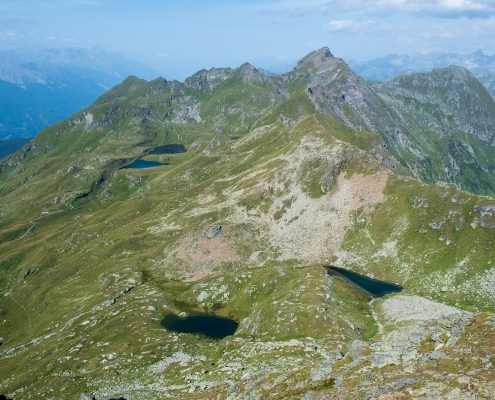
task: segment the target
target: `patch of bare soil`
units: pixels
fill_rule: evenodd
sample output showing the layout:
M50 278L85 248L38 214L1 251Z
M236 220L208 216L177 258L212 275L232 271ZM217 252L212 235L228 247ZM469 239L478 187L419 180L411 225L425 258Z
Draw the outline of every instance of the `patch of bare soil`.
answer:
M180 260L186 265L185 270L181 271L185 274L187 281L195 281L209 274L214 267L224 263L240 261L239 257L234 249L234 240L229 236L221 234L212 238L207 238L205 231L184 237L170 252L170 249L164 250L168 253L163 261L164 265L174 265L175 261Z

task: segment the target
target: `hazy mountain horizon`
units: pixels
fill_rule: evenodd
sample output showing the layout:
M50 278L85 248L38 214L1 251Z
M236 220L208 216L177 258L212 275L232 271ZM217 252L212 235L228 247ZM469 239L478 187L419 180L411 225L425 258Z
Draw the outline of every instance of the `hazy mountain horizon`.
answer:
M139 61L131 60L120 53L107 52L97 45L89 50L75 47L47 48L40 46L31 46L17 49L0 50L0 84L2 92L0 103L0 139L13 138L33 137L42 129L67 117L81 109L88 106L107 90L116 85L130 75L148 79L155 79L159 74Z

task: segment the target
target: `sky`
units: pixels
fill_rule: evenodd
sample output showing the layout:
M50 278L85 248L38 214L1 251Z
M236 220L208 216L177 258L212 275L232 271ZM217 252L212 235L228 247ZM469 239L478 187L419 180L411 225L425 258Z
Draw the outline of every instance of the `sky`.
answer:
M391 54L415 54L421 52L455 52L466 54L480 49L490 55L495 53L495 0L293 0L144 0L138 1L114 0L0 0L0 50L26 46L69 47L91 48L97 45L107 51L120 52L129 58L141 61L166 78L182 80L202 68L221 67L236 67L247 61L256 66L280 72L290 69L297 61L312 50L328 46L334 55L349 60L363 61Z

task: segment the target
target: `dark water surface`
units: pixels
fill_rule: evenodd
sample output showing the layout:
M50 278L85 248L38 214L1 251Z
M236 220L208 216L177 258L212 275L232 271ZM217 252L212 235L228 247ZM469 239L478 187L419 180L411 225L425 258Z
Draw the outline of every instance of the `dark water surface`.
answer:
M187 318L181 318L174 314L170 314L164 317L161 322L161 325L168 330L169 330L181 333L199 333L213 339L221 339L227 336L234 334L239 324L233 320L227 318L209 315L197 312L193 312Z
M186 152L186 149L184 145L180 144L166 144L168 145L159 146L152 150L149 154L161 155L164 154L177 154Z
M395 292L399 292L404 289L402 286L387 282L370 278L339 267L329 266L325 266L329 275L342 277L349 282L360 291L366 295L372 297L381 297L387 294Z
M129 169L144 169L153 167L162 166L163 164L159 162L152 161L148 161L140 159L136 160L132 163L122 168Z

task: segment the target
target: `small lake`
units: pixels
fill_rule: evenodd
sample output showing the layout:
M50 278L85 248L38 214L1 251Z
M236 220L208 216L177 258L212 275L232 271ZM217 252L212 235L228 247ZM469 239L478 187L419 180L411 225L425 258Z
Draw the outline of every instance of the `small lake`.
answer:
M143 169L161 166L165 164L163 164L159 162L142 160L138 159L136 160L130 164L122 168L127 169Z
M361 275L342 268L331 266L325 266L329 275L342 277L349 282L358 290L362 293L370 297L381 297L387 294L395 292L399 292L404 289L402 286L384 281L373 279L364 275Z
M234 334L238 326L238 322L227 318L209 315L197 312L192 312L187 318L181 318L174 314L169 314L162 319L161 324L165 329L181 333L201 334L212 339L222 339L230 335Z
M187 151L184 145L180 144L169 144L161 146L155 148L147 154L161 155L166 154L177 154L184 153Z

